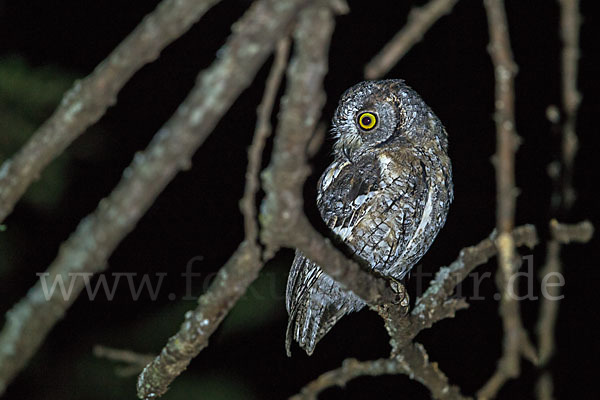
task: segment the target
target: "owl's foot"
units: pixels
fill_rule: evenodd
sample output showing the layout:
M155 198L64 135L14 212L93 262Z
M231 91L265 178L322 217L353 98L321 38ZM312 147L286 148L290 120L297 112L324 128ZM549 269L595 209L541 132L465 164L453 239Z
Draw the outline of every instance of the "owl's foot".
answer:
M408 312L409 300L409 296L404 285L401 281L391 278L390 281L390 286L392 290L396 295L396 297L392 304L399 305L407 310L405 311Z

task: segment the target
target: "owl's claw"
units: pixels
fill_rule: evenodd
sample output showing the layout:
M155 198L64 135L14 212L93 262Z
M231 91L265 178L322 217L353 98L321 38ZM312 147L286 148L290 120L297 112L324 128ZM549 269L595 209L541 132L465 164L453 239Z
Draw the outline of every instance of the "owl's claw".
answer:
M399 281L391 277L390 282L390 286L396 295L396 297L392 304L401 306L408 309L409 303L409 296L404 285Z

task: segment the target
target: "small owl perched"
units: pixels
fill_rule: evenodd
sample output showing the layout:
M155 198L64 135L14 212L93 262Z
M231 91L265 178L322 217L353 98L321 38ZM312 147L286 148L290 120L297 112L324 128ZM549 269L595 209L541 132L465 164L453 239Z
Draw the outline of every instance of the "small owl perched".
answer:
M360 263L387 278L401 281L426 252L444 224L453 195L451 164L447 151L447 134L441 122L415 91L406 85L403 80L364 81L348 89L343 95L333 118L334 160L321 176L318 185L317 205L323 220ZM357 295L343 289L317 265L297 250L287 283L286 304L289 315L286 342L288 356L293 337L310 356L316 344L344 314L360 310L365 304Z

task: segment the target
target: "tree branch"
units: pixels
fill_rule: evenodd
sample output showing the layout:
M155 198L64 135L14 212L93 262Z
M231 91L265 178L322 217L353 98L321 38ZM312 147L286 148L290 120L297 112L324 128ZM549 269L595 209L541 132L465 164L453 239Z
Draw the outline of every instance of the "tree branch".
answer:
M282 110L270 165L262 174L263 184L266 194L261 210L261 240L266 246L266 256L270 256L281 247L299 248L310 259L322 266L323 270L335 279L345 288L351 290L371 304L380 304L391 301L397 297L384 280L364 271L355 263L349 260L327 240L314 229L303 213L302 191L304 182L310 171L306 163L306 150L318 121L322 106L325 100L322 88L322 82L327 70L327 51L333 26L332 12L325 7L319 7L305 12L310 15L302 18L295 34L297 53L289 69L288 76L288 90L282 104ZM343 5L337 5L335 12L345 12Z
M306 149L318 122L326 98L322 87L324 77L328 68L327 64L329 44L333 28L333 17L331 9L325 6L315 6L303 11L294 35L296 52L288 70L288 85L285 96L281 103L282 109L270 165L262 174L263 184L266 194L261 211L261 219L262 225L261 240L266 246L266 255L272 254L282 246L294 247L290 240L297 234L297 222L305 218L303 212L302 190L304 182L310 171L306 163Z
M95 212L82 220L76 230L62 246L58 256L49 268L49 281L59 276L66 280L74 279L73 273L104 271L108 258L117 245L132 229L157 196L179 171L190 167L192 155L210 133L219 120L243 90L249 85L257 71L272 50L278 38L285 33L297 12L309 0L263 0L255 3L235 27L235 31L228 40L221 52L221 56L205 71L200 74L194 89L167 123L161 128L145 151L136 155L131 165L124 171L122 179L110 195L100 202ZM35 285L24 298L7 313L7 320L0 335L0 395L12 379L25 365L41 344L49 331L64 314L85 286L81 279L75 279L71 297L64 299L57 291L46 301L40 281ZM235 260L248 258L255 251L252 244L242 244L240 252Z
M260 259L260 248L253 243L243 242L234 253L228 261L219 271L206 293L199 298L197 308L193 311L188 311L185 315L185 319L177 333L171 337L159 355L149 364L145 368L138 378L137 389L138 397L142 399L154 399L163 395L168 389L168 385L187 368L192 359L198 355L208 344L208 340L251 283L255 280L263 264Z
M290 39L286 37L280 40L278 44L273 65L267 80L262 100L257 109L257 121L253 141L248 151L248 165L246 173L246 184L243 197L240 202L240 208L244 216L245 236L246 240L256 243L258 239L258 226L256 220L256 204L255 197L260 187L259 174L261 166L261 162L266 139L271 135L272 129L270 121L276 96L282 80L287 64L289 56Z
M155 60L166 46L182 35L220 0L163 0L153 12L147 15L135 29L88 77L76 82L64 96L61 103L53 114L33 135L20 151L0 166L0 224L12 211L14 206L24 193L30 184L39 177L44 168L90 126L99 120L108 108L116 102L117 94L134 73L147 64Z
M104 358L116 362L126 363L126 366L116 368L115 372L118 376L125 377L137 374L155 357L149 354L140 354L129 350L109 348L105 346L97 345L93 348L93 355L99 358Z
M536 363L536 353L521 322L519 304L509 293L515 293L515 281L510 285L510 278L518 268L514 243L510 234L514 226L517 190L515 186L515 155L519 142L515 129L514 110L514 78L517 68L513 60L503 0L484 0L488 20L490 40L489 50L494 67L496 84L495 104L496 108L495 118L497 134L497 150L494 160L496 171L497 195L497 210L496 223L499 234L497 241L499 249L498 263L499 267L496 277L497 285L502 295L500 305L500 314L502 318L504 334L503 355L499 361L496 372L478 393L479 398L485 399L494 397L505 381L520 375L520 356L524 356Z
M288 58L290 44L289 39L285 38L279 41L276 52L274 62L268 77L263 99L258 107L257 125L252 143L248 151L248 164L244 196L240 202L240 207L243 215L246 234L244 242L220 271L208 290L200 299L196 310L186 313L185 320L178 333L170 338L158 357L145 367L138 380L138 397L143 398L152 398L159 397L167 391L168 386L207 345L209 338L256 277L263 264L261 260L261 251L257 242L258 229L255 216L256 212L255 196L259 188L258 175L265 140L270 134L270 119L274 102Z
M552 238L548 243L547 248L546 262L544 267L539 274L540 280L544 280L547 276L562 274L562 266L560 257L561 245L575 242L578 243L586 243L591 240L594 232L594 227L588 220L577 224L562 224L553 219L550 223ZM559 308L559 303L557 299L560 295L560 288L557 286L549 285L547 291L549 296L544 296L541 300L538 323L536 329L538 339L540 367L545 367L553 355L555 350L555 326Z
M496 234L494 233L474 246L467 247L461 250L457 259L448 266L440 269L425 292L416 301L413 309L408 317L402 320L385 321L395 327L391 334L393 351L397 352L409 343L424 329L429 328L435 323L442 319L454 316L454 312L467 306L466 302L452 299L456 286L465 279L477 267L486 263L499 252L496 242ZM516 246L526 246L531 249L539 242L535 228L531 225L524 225L514 229L511 237Z
M573 185L573 169L578 146L578 139L576 133L577 112L581 101L581 95L577 88L578 64L580 51L579 46L579 37L581 18L579 11L579 0L559 0L561 10L560 29L562 44L562 102L565 118L563 125L561 161L561 204L564 209L570 209L575 201L576 195Z
M575 224L563 224L553 219L550 223L551 234L556 241L562 244L567 244L575 242L578 243L586 243L590 241L594 233L594 227L590 221L585 221Z
M424 35L433 25L436 21L444 15L450 12L458 0L430 0L427 4L420 8L415 8L410 11L406 24L365 67L365 77L368 79L376 79L381 77L388 73L411 48L422 39Z
M561 69L562 73L562 105L564 113L564 120L562 124L562 140L558 166L559 170L550 174L554 182L554 191L552 197L552 213L556 216L567 216L576 200L576 193L573 187L573 170L578 144L576 132L577 113L581 98L577 88L577 84L579 53L579 38L581 19L579 11L579 0L559 0L561 12L560 23L560 30L562 45ZM553 299L545 298L541 300L538 323L536 328L538 339L540 366L546 369L538 380L536 393L538 398L542 400L551 399L553 390L552 375L547 366L555 351L555 329L560 303L554 299L561 293L558 287L550 286L548 290ZM567 243L574 233L580 241L590 240L594 229L588 221L574 226L567 226L559 224L556 220L552 220L550 224L552 236L547 245L546 263L540 274L540 278L544 279L551 274L558 274L562 273L561 250L561 244Z
M301 393L293 398L298 399L313 399L322 390L335 385L342 386L350 380L360 376L404 373L410 375L430 389L434 398L463 398L458 388L448 384L448 380L435 363L429 364L425 350L420 344L412 343L413 339L423 330L429 328L442 319L454 316L455 311L468 307L464 299L452 299L456 286L461 282L477 267L487 262L498 254L498 250L495 232L487 238L475 245L462 249L457 259L447 267L442 267L423 295L416 300L415 306L409 315L401 315L392 307L386 308L380 307L380 313L384 319L390 338L392 353L389 359L361 362L349 360L341 368L327 372L303 388ZM532 249L538 242L537 232L532 225L523 225L515 228L512 233L512 239L516 246L526 246Z
M448 383L448 379L438 367L436 362L430 363L429 358L423 346L417 342L403 349L402 353L392 358L374 360L370 361L359 361L355 359L346 359L340 368L326 372L302 388L300 393L290 398L290 400L308 400L317 399L318 394L328 388L335 386L345 386L350 380L362 376L374 376L404 374L426 386L431 391L433 399L468 399L460 394L459 388Z

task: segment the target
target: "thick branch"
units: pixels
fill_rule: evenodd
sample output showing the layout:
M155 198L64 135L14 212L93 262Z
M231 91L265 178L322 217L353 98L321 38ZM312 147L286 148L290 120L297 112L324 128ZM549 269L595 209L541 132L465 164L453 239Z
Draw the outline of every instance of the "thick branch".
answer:
M65 94L61 103L54 113L34 134L20 151L0 167L0 223L4 220L31 183L39 177L42 170L81 134L104 114L107 108L115 103L117 94L134 73L148 63L156 59L166 46L182 35L210 9L218 0L163 0L152 14L147 15L129 36L87 77L78 82Z
M68 282L74 278L71 273L96 272L104 269L108 258L117 245L132 229L154 200L178 171L190 167L192 156L243 89L249 85L258 69L272 50L278 38L285 33L298 9L309 0L263 0L257 2L235 26L235 31L225 45L218 60L208 69L200 74L195 87L177 111L156 135L146 150L136 155L132 163L124 172L122 179L109 197L102 200L94 213L84 219L66 242L62 245L58 256L49 268L49 283L58 275ZM71 297L65 299L56 291L47 302L40 281L7 315L7 320L0 335L0 393L37 350L48 332L63 315L84 287L82 279L76 279Z
M397 33L374 58L365 66L365 77L368 79L376 79L383 76L417 43L422 39L424 35L433 25L436 21L444 15L450 12L458 0L430 0L430 2L420 8L415 8L409 13L407 23L404 28Z
M331 9L325 6L314 6L303 12L294 35L296 50L288 70L288 84L285 96L281 104L281 112L270 165L262 174L263 184L266 193L261 212L261 221L263 225L261 240L266 246L267 255L274 253L281 246L293 246L290 239L299 235L297 228L298 221L304 218L303 210L302 191L303 184L310 171L306 163L306 149L318 122L325 99L323 80L327 70L328 51L333 27L333 17Z
M169 339L159 355L149 364L144 369L138 379L137 390L139 399L153 399L161 396L166 392L170 383L186 369L192 359L208 345L208 340L234 305L245 292L247 288L256 278L262 266L259 247L254 243L243 242L229 260L219 271L216 278L205 294L200 297L198 307L193 311L188 311L179 331Z
M288 89L282 105L282 111L275 142L271 164L262 175L265 190L267 194L262 206L261 217L263 228L260 239L267 245L267 254L272 253L282 246L298 248L309 258L318 264L344 287L351 290L371 304L384 303L382 297L390 302L396 297L384 280L364 271L355 263L350 261L327 240L322 237L311 225L304 215L303 211L302 188L309 171L306 162L306 150L318 121L325 97L322 87L322 82L327 70L327 52L334 21L330 10L322 6L306 11L295 33L296 52L288 73ZM338 12L345 11L342 7Z
M199 305L194 312L188 312L179 332L171 337L159 356L145 368L138 381L138 394L142 399L159 396L166 392L170 383L186 368L189 363L208 343L209 338L251 283L255 280L262 265L257 239L258 229L255 217L255 196L259 187L258 176L264 143L270 132L270 118L274 101L287 61L290 46L289 39L280 40L276 53L274 63L268 78L263 99L258 108L258 117L256 131L248 153L249 157L244 196L239 204L244 216L246 235L245 241L221 270L205 295L200 298Z

